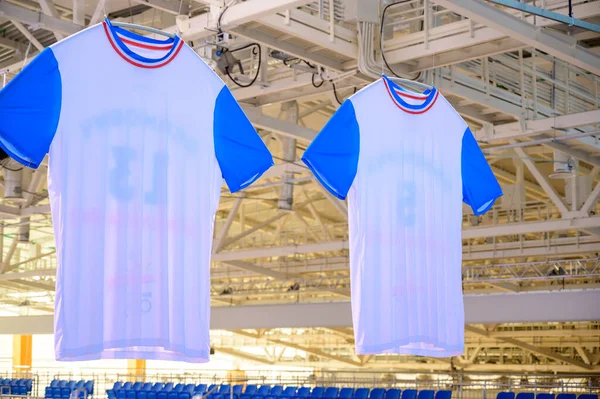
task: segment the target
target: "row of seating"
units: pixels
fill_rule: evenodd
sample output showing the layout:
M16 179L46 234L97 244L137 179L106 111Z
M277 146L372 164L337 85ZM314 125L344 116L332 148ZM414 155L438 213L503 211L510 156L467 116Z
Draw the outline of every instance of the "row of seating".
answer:
M191 399L192 396L201 395L208 399L227 399L228 396L232 396L236 399L401 399L451 399L451 391L439 391L425 390L419 391L410 389L403 391L397 389L365 388L355 388L319 387L314 388L289 386L285 388L279 385L274 386L264 385L259 387L255 385L247 385L244 390L244 385L236 385L232 387L228 384L217 385L191 384L155 383L145 382L127 383L116 382L112 389L107 390L108 399Z
M25 396L31 393L33 384L33 379L25 379L13 378L11 379L7 378L4 379L0 379L0 393L4 395L8 394L13 395Z
M496 399L599 399L597 394L579 394L579 396L574 393L561 393L557 395L550 393L544 393L522 392L518 393L512 392L499 392L496 397Z
M77 382L76 381L58 380L56 379L51 382L50 386L46 387L44 395L45 399L69 399L74 392L78 391L78 397L83 399L94 394L94 382L81 380Z

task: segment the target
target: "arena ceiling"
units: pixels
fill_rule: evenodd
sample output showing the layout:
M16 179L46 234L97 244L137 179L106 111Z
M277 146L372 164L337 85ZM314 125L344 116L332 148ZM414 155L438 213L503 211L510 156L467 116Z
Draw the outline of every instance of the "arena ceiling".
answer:
M276 164L253 186L232 196L224 185L216 218L211 281L212 306L223 307L349 302L347 204L329 196L299 159L306 147L345 98L376 79L385 69L379 48L383 47L386 61L397 74L435 84L470 125L506 195L485 216L475 217L465 206L463 221L463 281L465 295L523 294L535 291L600 290L600 132L600 34L475 0L409 0L387 10L380 41L380 13L362 9L358 19L350 1L248 0L243 2L212 0L90 0L0 0L0 77L9 82L28 61L47 46L105 17L175 31L177 14L184 16L182 36L214 67L215 43L232 50L259 43L232 53L242 63L245 75L236 66L233 76L244 87L239 87L229 76L223 76L274 156ZM355 356L351 327L290 326L218 330L211 333L215 350L258 363L365 369L561 372L600 372L600 330L598 320L569 320L561 317L555 322L501 321L469 324L466 328L466 354L455 359L432 359L401 356ZM21 317L51 315L53 311L56 260L46 181L47 161L35 172L7 159L3 161L3 201L0 205L2 258L0 265L0 315ZM573 0L574 16L590 22L600 22L600 1ZM566 15L567 0L545 0L542 7ZM215 36L216 21L221 14L223 30L232 36L224 38ZM22 181L22 194L11 191L17 178ZM580 303L576 306L600 307L600 303Z

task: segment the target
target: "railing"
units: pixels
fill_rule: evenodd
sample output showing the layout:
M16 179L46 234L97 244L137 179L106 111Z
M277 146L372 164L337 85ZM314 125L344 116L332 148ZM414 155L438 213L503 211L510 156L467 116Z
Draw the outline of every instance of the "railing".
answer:
M178 370L146 370L142 373L130 374L114 370L99 370L92 372L70 372L63 370L54 370L48 369L34 373L34 389L31 396L43 397L45 388L53 379L72 380L94 380L94 397L106 398L106 389L110 389L116 381L138 381L218 384L222 383L239 384L301 386L321 386L381 388L452 390L454 399L494 399L498 392L505 391L519 392L524 391L537 393L541 392L560 393L567 392L578 393L600 393L600 381L596 375L549 375L498 373L491 374L481 373L426 373L361 371L357 370L332 370L308 369L304 371L296 370L252 370L242 371L244 377L232 377L232 370L219 370L182 372ZM6 371L5 376L10 377L10 373Z

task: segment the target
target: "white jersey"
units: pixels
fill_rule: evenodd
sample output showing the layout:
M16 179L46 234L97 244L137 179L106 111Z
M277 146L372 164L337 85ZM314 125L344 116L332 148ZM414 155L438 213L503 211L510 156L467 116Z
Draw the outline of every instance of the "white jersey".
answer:
M224 179L232 193L249 185L273 164L271 155L222 80L181 39L153 40L114 26L106 20L46 49L0 92L0 146L15 159L35 169L49 152L49 188L58 260L55 308L55 347L57 360L126 359L149 359L204 362L209 360L210 281L209 273L214 220Z
M486 212L502 191L466 123L435 88L419 95L402 89L385 76L345 101L303 155L303 160L323 185L338 198L343 199L348 195L349 214L351 290L353 322L357 354L397 353L439 357L462 355L464 347L464 314L461 277L462 245L461 238L462 200L471 206L477 215Z

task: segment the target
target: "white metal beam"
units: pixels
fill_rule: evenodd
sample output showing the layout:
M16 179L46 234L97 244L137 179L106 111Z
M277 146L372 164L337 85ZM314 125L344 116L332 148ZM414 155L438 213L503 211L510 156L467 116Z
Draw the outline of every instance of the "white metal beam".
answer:
M317 133L313 130L275 118L263 114L260 108L250 106L246 105L242 105L244 112L255 127L271 131L272 132L296 139L306 143L310 143L315 138Z
M481 0L435 0L436 4L440 5L458 14L482 23L520 41L595 74L600 76L600 57L577 45L577 40L569 36L537 27Z
M43 51L45 47L41 44L25 26L18 21L14 20L11 20L12 24L34 45L39 51Z
M465 324L472 324L560 322L568 322L600 320L600 306L589 306L594 303L600 303L600 290L570 290L564 291L506 294L464 295L465 313ZM350 301L339 302L286 304L274 305L212 307L211 312L211 329L228 330L274 328L352 327L352 319ZM0 334L53 334L53 315L43 316L0 317Z
M236 198L232 207L227 217L223 227L219 234L219 235L213 244L213 253L219 252L231 226L243 201L243 193L240 197Z
M568 209L563 202L554 189L532 161L526 155L522 148L517 147L513 149L519 158L520 157L531 173L535 178L540 186L541 186L552 201L559 210L562 216L568 213ZM508 141L513 144L517 142L514 140Z
M569 358L553 352L550 350L538 347L513 338L505 337L497 338L499 340L509 344L523 349L529 352L540 355L564 363L570 364L584 370L592 370L591 366L575 359ZM488 335L487 331L471 326L466 326L465 330L480 336L487 337Z
M229 30L244 23L258 20L262 17L302 5L308 2L307 0L281 0L277 1L267 0L250 0L230 6L226 9L217 10L215 6L211 6L217 12L205 13L189 19L189 29L183 33L184 40L195 40L213 35L217 24L218 15L221 15L221 28L224 30ZM164 30L172 33L176 31L176 26L172 26Z
M579 230L587 228L591 228L600 227L600 216L588 217L568 219L560 219L543 221L514 223L509 223L502 225L479 226L463 229L463 239L509 235L527 234L532 233L571 230Z
M76 33L84 27L70 22L55 18L44 14L44 13L32 11L6 2L0 2L0 13L6 18L30 25L37 24L50 31L63 33L69 35Z
M547 118L533 119L526 120L523 124L517 122L493 126L493 129L487 130L481 129L475 132L476 140L488 142L502 141L524 137L538 135L545 132L551 132L559 130L563 130L596 124L600 124L600 109L571 114L556 116Z
M600 244L595 238L580 237L576 240L572 238L562 238L551 240L500 243L479 245L471 245L464 247L463 260L479 260L493 258L514 258L545 255L552 257L557 257L588 252L596 252ZM349 249L348 241L332 241L328 242L309 244L281 246L277 247L253 249L245 249L218 253L213 255L212 261L219 262L267 257L276 257L310 253L343 251ZM512 223L499 226L508 232Z
M585 214L588 214L600 196L600 182L598 182L593 190L590 194L585 202L581 208L580 211Z
M45 14L54 18L59 19L60 19L60 15L57 10L52 1L53 0L39 0L39 3L41 8L44 13ZM57 41L64 39L65 35L59 32L54 32L55 38L56 36Z
M340 72L344 71L344 66L342 62L333 58L322 55L322 54L311 52L304 48L293 44L278 40L267 34L254 29L251 29L244 26L238 26L232 30L232 32L239 35L258 42L271 48L276 49L285 53L331 69Z
M330 40L330 35L318 29L318 25L322 22L326 22L321 19L310 15L304 12L290 10L290 15L289 19L284 15L278 14L262 17L259 22L270 27L310 42L321 48L337 53L349 58L354 59L358 57L358 49L355 33L353 36L354 41L349 41L337 36L334 42ZM341 27L336 27L336 32L347 29ZM345 36L353 37L351 33Z
M232 93L238 101L243 101L255 97L270 94L272 94L287 90L292 90L303 86L310 85L312 81L312 73L304 73L287 78L276 80L268 83L268 86L264 87L265 86L257 84L249 87L232 90Z

